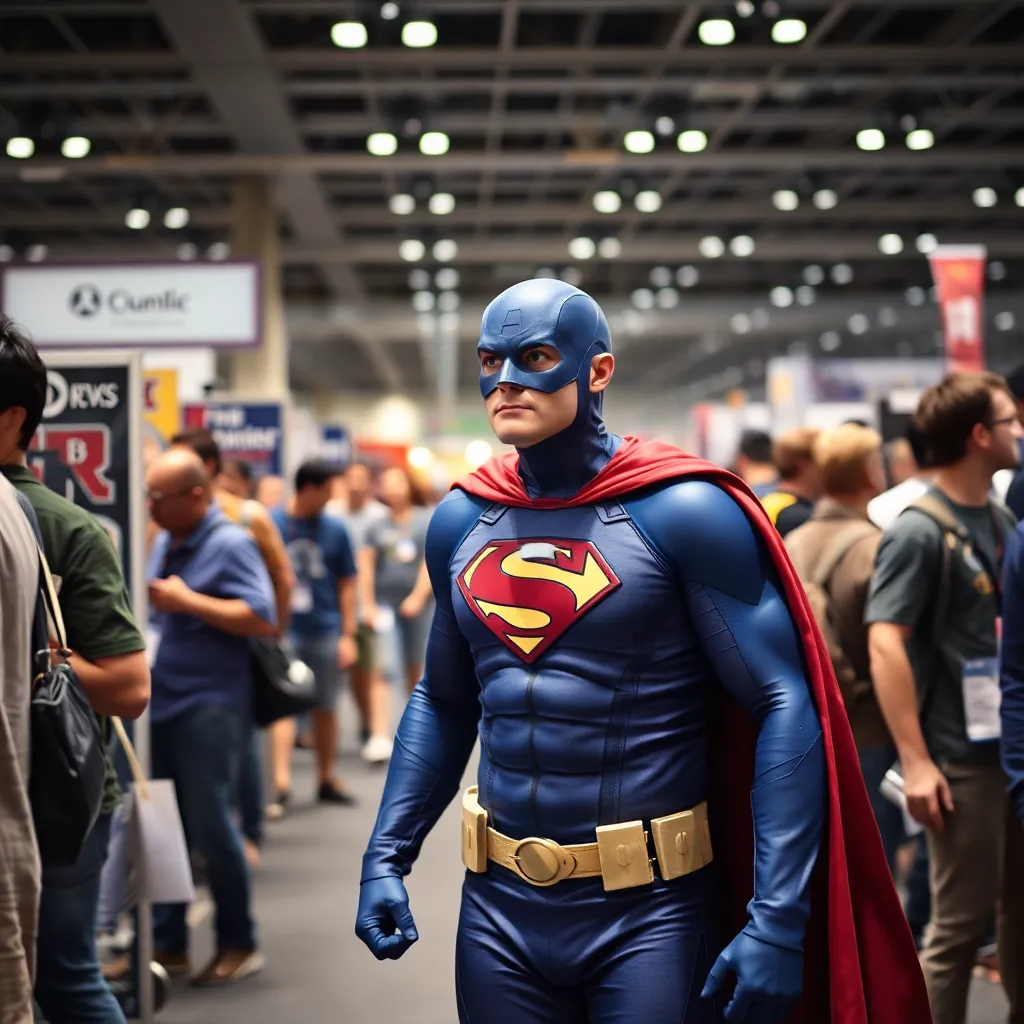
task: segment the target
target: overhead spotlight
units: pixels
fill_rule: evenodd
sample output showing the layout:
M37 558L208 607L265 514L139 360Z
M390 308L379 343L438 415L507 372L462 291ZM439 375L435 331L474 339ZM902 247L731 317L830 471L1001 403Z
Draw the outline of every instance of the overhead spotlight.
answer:
M707 135L704 131L695 129L690 129L680 133L677 139L677 145L679 150L686 153L697 153L705 150L708 144L708 139Z
M730 328L734 333L742 335L749 334L753 326L750 316L744 313L737 313L730 318Z
M803 280L809 285L814 286L819 286L824 282L825 278L824 270L819 265L810 265L805 267L802 273Z
M644 130L634 130L626 133L624 137L623 144L626 150L631 153L638 154L646 154L652 152L655 146L655 141L654 136L650 131Z
M622 243L618 238L612 237L606 237L601 240L598 245L598 255L604 259L616 259L621 255L622 249Z
M699 283L700 276L699 271L695 267L688 265L684 265L677 270L676 275L676 281L679 286L686 289L694 287Z
M769 294L769 302L778 308L787 308L793 304L795 296L792 289L786 286L775 286Z
M403 27L401 36L403 44L410 48L427 48L436 44L438 36L437 29L433 22L420 20L422 21L409 21Z
M655 297L656 303L658 307L666 310L674 308L679 305L680 297L678 291L674 288L670 287L666 287L659 290Z
M397 137L394 134L386 132L377 132L368 136L366 143L367 150L372 155L380 157L384 157L392 155L397 151L398 143Z
M924 289L918 286L912 286L905 291L905 300L907 304L915 307L924 305L927 297Z
M557 277L555 270L553 268L545 267L541 267L535 272L534 277L536 279L553 279Z
M651 289L645 288L640 288L633 291L631 298L632 304L639 310L649 310L653 308L655 301L654 294Z
M431 285L431 278L429 273L425 269L417 268L409 272L408 281L409 288L413 291L428 290Z
M460 303L460 298L457 292L449 290L441 293L437 301L438 309L444 313L454 313L459 309Z
M621 206L621 197L618 192L611 190L603 190L595 193L593 199L593 205L596 211L605 214L613 214L620 210Z
M650 282L654 287L659 288L668 287L672 282L672 272L668 267L660 266L652 269L649 275Z
M438 271L434 279L437 287L442 291L453 290L458 287L460 280L459 272L455 268L449 267L445 267Z
M704 236L698 243L698 250L702 256L708 259L716 259L722 256L725 251L725 245L721 238L714 236Z
M800 201L797 192L787 189L782 189L774 192L772 196L772 203L777 210L784 212L791 212L797 209Z
M398 4L394 2L385 2L380 9L380 17L384 20L390 21L395 20L400 16L400 9Z
M411 304L414 311L418 313L430 313L435 307L435 297L433 293L429 291L417 291L412 295Z
M408 262L416 262L423 259L426 250L423 242L417 239L406 239L401 242L399 246L399 254L401 259Z
M37 263L42 262L47 258L48 252L48 247L44 244L32 244L27 249L25 254L27 262Z
M724 19L708 19L700 23L698 30L698 38L706 45L713 46L730 45L735 39L735 29L731 21Z
M751 314L751 324L755 330L763 330L767 329L771 321L771 316L768 310L762 307L753 310Z
M465 459L470 466L475 469L482 465L490 458L493 452L491 444L485 440L479 439L468 442L465 451Z
M659 136L670 136L675 129L675 121L671 117L663 115L657 118L655 124L655 130Z
M207 256L210 260L218 262L228 259L231 251L228 243L221 241L211 243L207 250Z
M460 319L457 313L442 313L437 320L437 325L442 334L457 335L460 323Z
M149 211L141 207L136 207L129 210L125 217L125 224L129 229L136 230L140 230L144 229L149 225L151 218Z
M841 337L837 331L826 331L819 337L819 344L823 351L830 352L837 350L841 344Z
M426 132L420 137L419 144L420 151L423 155L430 156L440 156L445 154L449 151L450 145L450 141L449 137L446 133L437 131Z
M735 9L738 16L742 18L749 18L755 13L756 9L752 0L736 0Z
M1024 207L1024 185L1023 187L1018 188L1015 194L1014 198L1015 204L1019 207Z
M881 252L886 255L896 255L902 252L904 248L903 240L900 235L893 233L888 233L881 236L878 241L878 247Z
M331 39L336 47L348 49L358 49L366 46L368 39L367 30L364 24L360 22L336 22L331 29Z
M813 194L812 199L813 204L818 210L827 211L835 208L838 202L838 197L836 192L831 189L819 189Z
M922 151L927 150L933 147L935 143L934 133L930 130L917 128L908 132L905 139L905 143L907 148L913 151Z
M583 274L579 269L573 266L568 266L563 268L559 275L561 280L575 287L580 287L583 280Z
M179 261L188 262L194 261L198 255L198 248L194 243L186 242L178 245L176 252Z
M64 157L70 159L78 159L86 157L91 149L91 142L88 138L81 136L72 136L64 139L61 145L61 152Z
M807 25L803 20L794 18L776 20L772 27L771 36L774 42L785 45L800 43L807 36Z
M189 223L190 215L188 209L183 207L171 207L165 212L163 220L164 225L167 229L174 230L178 230L185 227Z
M662 205L662 199L659 192L655 190L642 190L637 193L634 199L635 208L640 212L645 213L654 213L659 211Z
M35 144L34 140L26 136L15 136L8 139L6 146L6 152L9 157L15 159L27 159L32 157L35 151Z
M806 307L814 304L816 300L817 296L815 289L812 286L804 284L797 287L795 291L795 297L798 305Z
M389 198L389 208L392 213L401 216L407 216L414 212L416 205L416 200L411 194L403 193L396 193Z
M895 309L887 306L880 309L878 313L878 323L884 328L893 328L898 322L898 315Z
M922 233L915 239L915 246L918 252L926 255L932 253L937 248L938 242L936 236L931 233Z
M1015 318L1013 312L1005 311L995 315L994 322L997 330L1004 332L1012 330L1015 325Z
M972 197L974 204L980 208L990 208L995 206L998 202L998 198L995 190L989 187L982 187L974 190Z
M1004 280L1006 276L1006 267L1003 262L997 260L988 264L988 276L990 280L998 282Z
M587 260L593 257L596 252L596 245L593 240L587 237L581 236L572 239L568 244L568 251L571 257L576 260Z
M0 244L0 263L4 263L12 261L15 256L15 251L13 247L7 244Z
M740 235L735 237L730 241L729 248L733 255L739 258L743 258L748 257L754 253L755 249L755 241L750 235Z
M451 239L441 239L433 244L432 252L435 260L439 262L450 262L455 259L458 253L458 247L457 242Z
M441 192L432 194L428 201L428 209L433 215L444 216L453 212L456 206L456 201L454 196L450 193Z
M838 285L846 285L852 282L854 274L852 267L848 264L844 263L839 263L832 267L830 276L833 282Z
M870 323L869 318L864 314L858 313L852 315L848 321L849 330L853 333L858 335L866 333L870 327Z
M423 446L415 446L409 450L407 457L407 462L411 467L421 469L425 468L433 462L434 456L430 449Z
M856 144L861 150L868 151L877 151L883 149L886 142L884 133L880 129L872 128L859 130L856 136Z

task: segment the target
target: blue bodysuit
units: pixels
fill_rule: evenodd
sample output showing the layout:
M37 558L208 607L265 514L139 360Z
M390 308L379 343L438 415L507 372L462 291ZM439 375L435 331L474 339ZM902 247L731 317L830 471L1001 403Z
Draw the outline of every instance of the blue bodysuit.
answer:
M722 1019L764 1024L782 1019L799 996L811 874L822 837L825 773L820 725L807 685L799 640L764 542L733 499L711 482L689 479L655 485L606 503L546 509L508 507L455 490L437 507L427 539L427 559L437 601L424 672L401 721L378 820L364 858L358 932L379 957L399 957L417 936L400 879L410 871L427 832L454 796L477 737L481 744L478 796L492 827L509 837L540 836L563 844L594 843L596 826L660 817L694 807L709 796L709 712L721 686L748 712L758 731L752 805L755 834L755 883L747 927L737 936L720 934L715 863L673 880L640 886L606 893L600 878L569 879L538 889L494 862L464 883L456 959L459 1020L467 1024L648 1022L652 1024L694 1024ZM479 348L502 357L501 371L480 383L485 396L496 386L553 391L577 382L579 411L570 428L520 452L519 473L530 498L569 498L601 471L622 442L603 428L599 397L589 392L589 357L610 347L603 315L592 299L560 282L532 281L508 290L487 309ZM522 355L540 343L559 348L562 364L532 376ZM730 971L739 979L731 1002L726 998Z

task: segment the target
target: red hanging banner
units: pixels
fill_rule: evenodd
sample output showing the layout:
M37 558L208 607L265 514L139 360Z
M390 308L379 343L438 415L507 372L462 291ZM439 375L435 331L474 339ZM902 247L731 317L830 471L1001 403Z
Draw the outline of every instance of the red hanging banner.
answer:
M985 368L982 309L986 258L986 248L982 245L938 246L929 257L943 318L947 367L949 371L979 371Z

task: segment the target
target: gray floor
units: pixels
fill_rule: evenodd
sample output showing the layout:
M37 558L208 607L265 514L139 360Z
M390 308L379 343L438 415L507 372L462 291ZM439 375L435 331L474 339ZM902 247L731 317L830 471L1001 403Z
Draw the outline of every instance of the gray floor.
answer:
M458 820L452 807L428 841L408 886L421 940L400 962L378 963L354 937L353 926L357 899L360 859L375 813L384 774L368 769L350 755L339 763L346 780L362 802L357 810L314 805L310 754L297 755L293 811L284 821L269 825L263 865L255 880L256 911L268 965L263 974L222 990L197 991L178 981L171 1001L158 1018L160 1024L365 1024L454 1024L453 951L462 870L458 856ZM1006 1005L1001 989L976 981L968 1024L1006 1024ZM210 952L209 915L194 928L194 958L199 965Z

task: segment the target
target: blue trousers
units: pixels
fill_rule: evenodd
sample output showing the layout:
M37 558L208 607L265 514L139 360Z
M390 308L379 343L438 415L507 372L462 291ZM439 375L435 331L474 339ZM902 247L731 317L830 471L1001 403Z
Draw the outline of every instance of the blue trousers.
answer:
M242 759L239 776L238 795L238 807L241 819L242 834L258 847L262 841L264 816L263 799L263 764L261 748L261 735L252 722L247 722L244 731Z
M188 845L203 856L216 911L215 928L218 950L253 950L256 946L255 928L250 909L250 878L239 830L235 821L237 787L243 752L245 721L243 713L207 706L151 726L152 777L173 779ZM188 951L188 933L185 904L154 906L154 946L162 952L178 955Z
M882 840L886 858L891 872L895 872L897 852L905 837L905 829L901 810L881 794L880 787L887 771L897 759L897 753L894 746L881 746L875 747L861 746L858 750L861 768L871 804Z
M96 942L97 919L101 871L106 858L110 829L110 815L105 815L98 820L87 840L80 856L73 866L44 869L38 932L38 967L34 995L44 1018L52 1024L125 1024L124 1015L100 972Z
M460 1024L713 1024L719 1019L717 1005L699 997L719 949L714 916L714 865L671 882L606 893L600 879L568 880L550 888L536 889L493 864L485 874L466 873L456 948L456 990Z

